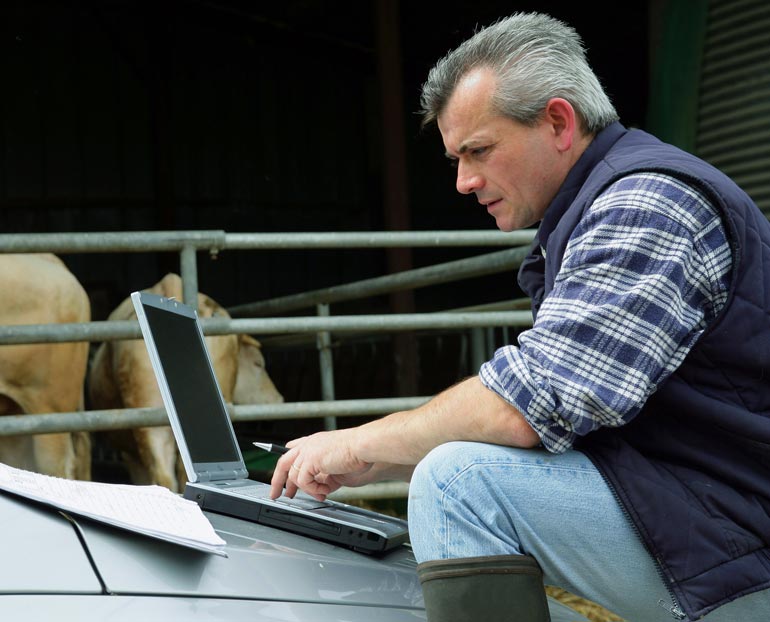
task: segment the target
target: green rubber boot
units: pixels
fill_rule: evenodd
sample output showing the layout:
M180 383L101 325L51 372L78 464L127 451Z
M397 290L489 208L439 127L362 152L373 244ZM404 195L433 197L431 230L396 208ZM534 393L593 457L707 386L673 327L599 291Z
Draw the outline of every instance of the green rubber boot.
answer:
M422 586L428 622L495 622L499 621L522 622L551 622L543 582L542 571L533 557L518 555L437 560L418 564L417 573Z

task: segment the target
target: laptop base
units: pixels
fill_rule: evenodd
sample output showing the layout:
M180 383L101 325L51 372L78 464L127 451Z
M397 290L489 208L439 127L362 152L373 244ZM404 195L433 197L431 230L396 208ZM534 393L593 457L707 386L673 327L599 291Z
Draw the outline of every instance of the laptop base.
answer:
M290 532L339 545L341 544L358 552L369 554L382 554L408 541L408 534L405 530L403 521L360 508L344 505L346 512L351 512L378 520L386 530L395 532L387 537L372 531L359 529L354 525L335 524L326 519L320 519L313 516L285 510L279 506L252 503L248 500L225 494L215 490L210 490L208 485L198 485L194 483L187 483L184 492L184 498L194 501L204 510L227 515L257 523L282 529ZM328 502L332 508L336 504Z

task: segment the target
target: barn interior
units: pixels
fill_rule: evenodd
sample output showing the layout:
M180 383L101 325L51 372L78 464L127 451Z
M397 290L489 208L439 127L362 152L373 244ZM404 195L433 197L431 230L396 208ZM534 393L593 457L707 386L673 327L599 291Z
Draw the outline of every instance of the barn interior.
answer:
M541 10L570 23L583 37L590 60L627 126L653 130L692 101L660 98L660 68L687 62L687 28L678 31L679 49L667 47L667 29L688 4L686 24L706 18L710 3L634 0L612 7L610 16L580 3L555 0L515 3L486 0L368 0L255 2L247 0L13 0L0 7L5 85L0 104L0 225L4 233L21 233L223 230L227 232L308 232L489 230L495 225L472 198L457 194L437 130L420 128L419 89L433 63L480 27L515 11ZM487 252L479 248L236 251L198 255L199 288L225 307L346 283ZM335 395L338 399L432 394L474 371L467 356L467 331L412 333L406 346L390 334L334 338ZM94 320L103 320L133 290L146 288L180 266L176 253L71 253L61 256L89 293ZM446 310L520 297L514 273L419 289L400 297L383 296L334 305L332 314L375 314L407 310L422 312ZM319 362L314 339L288 345L280 340L262 339L269 373L287 401L320 400ZM321 423L267 422L243 427L245 437L269 435L282 441ZM668 80L681 85L691 75L684 71Z

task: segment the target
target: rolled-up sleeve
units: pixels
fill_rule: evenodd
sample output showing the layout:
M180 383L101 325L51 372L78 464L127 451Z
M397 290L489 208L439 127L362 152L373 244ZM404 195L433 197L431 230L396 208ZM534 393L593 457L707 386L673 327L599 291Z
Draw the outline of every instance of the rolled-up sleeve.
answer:
M545 448L555 453L566 451L577 438L601 427L617 427L631 421L657 387L681 364L698 338L723 305L728 292L731 254L718 212L705 197L675 179L660 174L636 174L614 183L588 210L570 238L554 287L543 302L533 327L520 335L518 346L504 346L479 370L482 383L518 409L538 434Z

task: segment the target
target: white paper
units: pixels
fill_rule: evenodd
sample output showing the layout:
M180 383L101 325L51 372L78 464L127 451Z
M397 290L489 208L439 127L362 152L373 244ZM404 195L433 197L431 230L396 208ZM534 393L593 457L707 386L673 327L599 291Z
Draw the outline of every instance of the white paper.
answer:
M160 486L138 486L69 480L18 469L0 463L0 488L58 508L66 511L129 530L212 553L226 555L222 549L226 543L214 530L211 524L195 502L185 499Z

